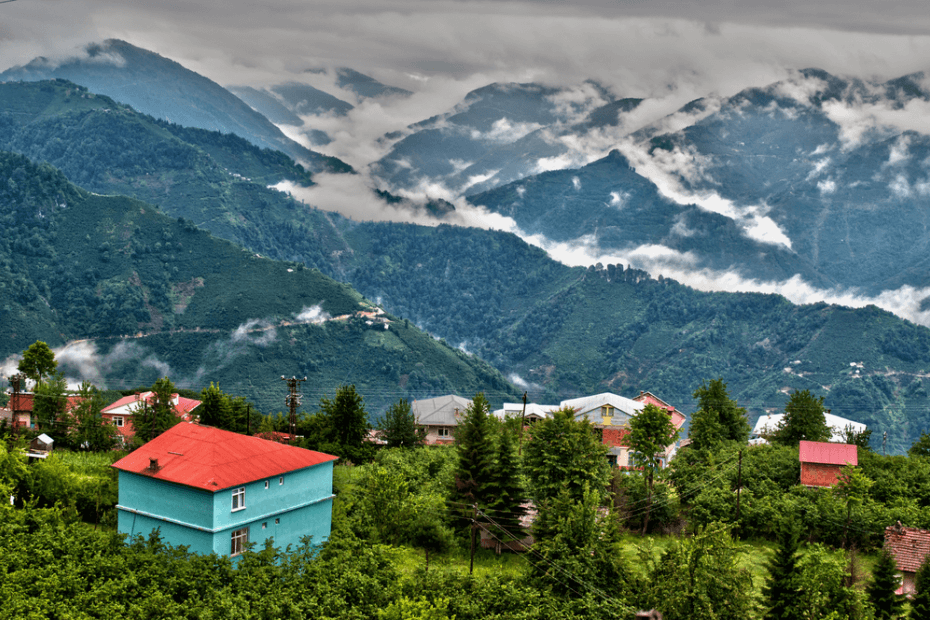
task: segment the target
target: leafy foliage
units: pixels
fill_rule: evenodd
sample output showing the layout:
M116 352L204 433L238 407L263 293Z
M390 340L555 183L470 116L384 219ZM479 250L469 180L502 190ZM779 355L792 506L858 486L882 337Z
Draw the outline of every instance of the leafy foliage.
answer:
M816 397L806 389L792 393L785 407L785 414L778 428L772 437L773 441L787 445L797 444L801 440L820 442L828 441L833 433L826 422L824 414L824 397Z
M23 357L19 362L17 367L19 371L37 383L41 383L44 377L53 375L57 369L57 363L54 354L47 344L42 341L36 341L27 348L23 353Z
M606 496L607 486L610 476L610 468L606 459L607 449L600 441L599 433L587 419L576 420L571 408L555 411L551 417L539 421L532 426L529 440L524 446L524 468L529 481L531 494L539 507L557 498L565 488L573 500L580 500L586 488L597 496L599 504Z
M386 443L388 447L412 448L421 445L425 441L426 429L417 424L409 402L405 399L401 399L389 407L379 422L378 427L382 432L381 437Z
M749 426L745 410L729 397L726 384L720 378L701 385L694 393L694 398L698 399L699 408L692 416L689 434L694 448L699 451L716 449L723 442L730 441L744 444L748 440Z

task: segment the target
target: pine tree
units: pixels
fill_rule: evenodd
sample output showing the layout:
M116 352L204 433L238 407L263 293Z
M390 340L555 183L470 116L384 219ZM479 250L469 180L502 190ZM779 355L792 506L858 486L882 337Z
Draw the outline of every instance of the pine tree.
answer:
M872 571L872 580L867 589L868 597L874 608L876 620L889 620L898 616L904 603L903 598L895 593L899 585L896 562L895 558L887 549L883 549Z
M525 494L520 482L519 464L514 449L512 434L508 429L501 427L497 448L497 457L491 469L490 497L488 508L489 515L500 527L495 529L498 536L505 542L513 536L518 538L522 536L520 528L522 515L526 512L522 505L525 499Z
M909 616L910 620L930 620L930 555L927 555L916 574L915 581L915 589L913 597L911 601L911 610Z
M799 599L797 586L798 568L799 534L797 524L792 519L783 524L779 533L778 547L773 558L768 565L769 577L763 589L765 600L768 610L765 616L766 620L800 620L801 616L798 606Z
M465 409L464 415L456 432L456 444L458 455L458 462L454 478L455 487L453 493L456 500L465 504L476 504L482 508L487 508L491 497L491 481L495 458L489 417L489 405L483 394L479 393L474 398L471 405Z
M199 409L199 419L202 424L228 430L232 430L232 415L229 397L221 391L218 385L215 385L211 382L209 387L202 390L201 395L201 405Z

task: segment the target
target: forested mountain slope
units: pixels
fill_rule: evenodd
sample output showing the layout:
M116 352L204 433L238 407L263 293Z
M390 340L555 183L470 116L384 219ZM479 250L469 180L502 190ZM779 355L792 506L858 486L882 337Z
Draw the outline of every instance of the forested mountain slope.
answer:
M483 389L497 400L517 398L516 390L487 364L438 342L404 320L380 313L354 290L300 264L274 261L214 238L187 220L167 218L149 204L123 197L95 195L73 186L52 166L34 164L23 156L2 152L0 162L0 282L5 301L0 310L0 357L18 353L38 338L56 347L77 339L63 359L72 372L115 388L146 384L167 373L179 386L199 388L215 381L232 393L244 395L266 411L282 410L285 389L279 375L308 375L305 406L312 409L318 396L333 393L340 384L353 383L375 409L401 397L423 397L448 392L471 394Z
M328 157L304 147L288 138L270 121L220 85L164 57L117 39L111 39L102 43L89 45L85 50L85 55L58 62L39 57L25 66L12 68L0 73L0 81L33 81L62 78L86 87L92 92L108 96L141 112L176 124L238 135L261 147L279 150L308 165L311 171L328 170L343 172L350 170L348 165L335 158Z
M727 98L696 102L633 134L616 138L614 153L576 170L558 170L523 179L470 197L470 201L511 217L525 230L559 241L586 239L595 252L631 256L639 247L665 248L674 266L734 273L745 279L783 281L798 275L809 285L874 295L908 286L922 288L930 286L930 218L930 180L926 164L930 155L930 137L917 117L930 98L923 73L881 83L843 79L818 70L805 70L782 82L746 90Z
M325 261L322 255L345 249L326 214L316 211L269 187L285 180L304 186L312 184L312 176L281 152L257 148L240 137L170 124L139 113L128 107L63 80L31 83L0 83L0 149L18 152L36 161L45 161L62 170L71 181L95 193L129 195L152 204L173 217L183 217L214 234L261 253L321 267Z
M704 379L724 377L734 394L754 414L783 407L786 389L810 389L822 395L835 413L888 430L892 445L903 448L930 424L928 396L923 386L930 364L930 332L875 309L852 310L829 306L794 306L778 296L700 293L666 279L656 280L637 270L568 268L508 233L448 226L429 227L391 223L359 223L303 205L263 186L291 174L287 164L266 151L243 149L233 138L166 125L64 84L0 85L0 98L9 89L37 88L35 97L48 96L43 106L22 103L34 113L8 107L0 115L0 145L50 159L76 181L100 193L122 192L157 203L167 214L197 223L264 256L302 262L347 282L393 315L410 319L427 331L484 358L508 377L514 374L535 401L553 401L608 389L631 396L646 388L689 412L692 392ZM463 394L487 387L443 371L449 383L437 383L433 365L395 376L398 385L412 377L428 388L466 384ZM221 362L183 358L171 363L192 372ZM51 326L56 319L42 303L28 307ZM365 368L377 376L387 364L373 368L360 354L357 378ZM626 166L621 157L600 164L606 172ZM340 372L348 373L353 361L339 357ZM7 351L15 351L36 334L32 332ZM236 325L264 315L238 316ZM641 185L642 198L649 198L649 185ZM275 289L261 284L263 295ZM184 165L174 165L176 152ZM119 159L125 149L132 157Z

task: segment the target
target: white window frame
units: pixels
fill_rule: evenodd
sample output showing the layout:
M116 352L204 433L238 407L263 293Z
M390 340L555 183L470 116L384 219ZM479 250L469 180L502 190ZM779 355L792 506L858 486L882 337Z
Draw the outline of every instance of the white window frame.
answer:
M249 541L249 527L245 527L232 531L231 536L231 545L230 556L233 557L240 555L244 550Z
M267 490L269 487L269 482L267 479L264 483L264 488Z
M441 427L437 429L437 434L439 438L444 439L451 437L451 429L448 427Z
M123 427L124 425L124 417L122 416L115 416L111 419L113 420L113 424L117 427Z
M231 505L232 505L231 511L234 512L246 509L245 500L245 487L240 487L233 490L232 493Z
M282 476L280 477L279 478L279 486L284 484L284 477Z

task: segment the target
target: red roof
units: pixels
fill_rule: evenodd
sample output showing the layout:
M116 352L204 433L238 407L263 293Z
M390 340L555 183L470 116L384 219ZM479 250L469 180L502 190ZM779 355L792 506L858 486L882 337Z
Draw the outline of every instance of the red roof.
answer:
M895 526L888 526L885 531L885 547L895 558L898 569L904 572L916 573L925 558L930 552L930 531L903 527L899 524Z
M843 444L823 442L815 442L803 440L799 444L799 460L803 463L813 463L835 465L858 465L857 445L851 444Z
M683 414L676 410L674 406L667 403L650 392L641 391L640 394L632 399L637 402L642 402L646 404L652 404L669 412L673 423L677 429L681 429L686 419Z
M217 491L335 460L336 456L201 425L181 422L112 465L120 470L210 491ZM150 469L151 459L157 459L158 471Z

